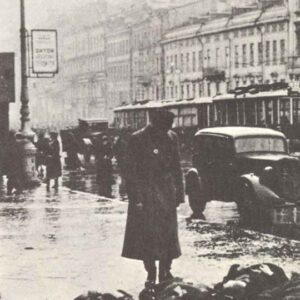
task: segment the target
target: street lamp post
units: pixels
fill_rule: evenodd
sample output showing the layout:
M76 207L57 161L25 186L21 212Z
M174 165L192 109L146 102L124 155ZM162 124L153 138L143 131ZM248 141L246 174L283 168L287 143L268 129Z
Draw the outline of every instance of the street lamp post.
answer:
M27 61L27 31L25 25L25 11L24 0L20 0L20 40L21 62L21 107L20 111L21 117L21 130L19 134L20 138L19 141L21 145L22 152L23 174L23 178L25 186L32 185L38 183L37 179L36 174L35 162L36 150L34 146L31 141L34 135L30 128L30 121L28 86Z

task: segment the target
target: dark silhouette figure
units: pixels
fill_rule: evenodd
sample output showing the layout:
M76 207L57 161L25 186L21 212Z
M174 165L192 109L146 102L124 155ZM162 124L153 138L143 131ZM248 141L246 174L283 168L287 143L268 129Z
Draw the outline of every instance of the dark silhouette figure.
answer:
M147 286L155 284L157 271L155 262L159 260L159 282L174 278L170 272L172 260L180 256L181 252L179 244L178 236L177 213L176 209L184 200L183 178L180 163L178 139L176 133L170 130L172 126L174 115L168 111L162 110L151 111L150 119L152 123L131 136L127 151L127 170L126 185L128 194L129 202L127 222L122 256L133 259L142 260L145 268L148 274L146 284Z
M55 132L51 132L50 135L50 141L48 146L47 155L47 162L46 166L47 178L47 189L49 189L50 185L50 180L54 178L54 184L53 188L58 188L58 178L62 175L62 171L60 155L60 147L58 139L58 134Z
M81 167L81 163L78 157L79 146L74 134L70 132L69 131L66 135L65 140L64 147L67 154L66 160L66 164L67 168L71 170L75 170Z
M40 133L38 136L38 139L36 143L35 144L37 150L36 159L36 166L38 173L39 176L41 177L45 176L44 175L43 165L46 165L46 153L48 145L47 139L45 137L44 133Z
M113 172L112 161L113 154L112 147L108 140L107 136L103 136L102 138L102 142L101 142L96 150L96 159L97 177L97 181L99 185L99 193L101 196L108 197L112 197Z
M20 146L16 138L16 134L14 131L10 131L8 138L8 140L5 151L4 169L8 180L7 183L7 194L12 195L14 190L17 194L22 192L22 154Z
M130 136L129 131L127 130L123 130L120 135L120 136L116 137L115 141L114 142L113 153L117 161L118 169L121 179L121 181L119 187L119 192L122 199L125 199L127 194L126 189L126 159L126 151L128 144Z

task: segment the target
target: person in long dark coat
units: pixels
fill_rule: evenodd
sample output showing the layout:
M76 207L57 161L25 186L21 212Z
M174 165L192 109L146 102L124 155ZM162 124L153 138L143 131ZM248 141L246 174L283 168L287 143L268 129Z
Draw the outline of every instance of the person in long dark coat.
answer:
M74 134L72 132L68 132L65 137L65 142L64 147L67 154L66 162L66 166L71 170L75 170L80 168L81 166L81 162L78 156L79 149L79 145L76 139Z
M156 266L155 261L159 261L159 282L174 278L170 272L172 260L179 257L181 253L178 236L177 213L176 209L184 200L183 178L180 164L179 149L177 136L174 132L170 130L172 126L174 115L167 111L161 110L157 110L150 115L151 124L139 131L133 134L129 142L127 153L128 157L127 162L126 183L129 200L128 213L122 256L128 258L142 260L145 268L148 273L147 283L155 283L156 279Z
M50 141L47 153L46 174L47 172L47 188L51 187L50 186L50 179L54 179L55 182L53 187L58 189L58 179L62 174L62 169L60 155L60 147L58 139L58 134L55 132L51 132L50 135Z
M8 179L7 184L7 194L12 195L14 190L16 194L22 193L22 155L20 146L16 139L16 134L13 130L9 132L8 142L5 149L5 153L4 170L6 175Z
M36 143L35 144L37 150L36 159L36 166L38 173L39 176L42 177L44 176L43 166L46 164L45 159L45 152L47 149L48 144L46 139L45 138L44 133L41 133L38 135L38 139Z
M96 158L97 182L99 185L99 194L102 196L110 198L112 194L113 174L112 159L113 154L112 147L108 140L108 136L103 136L102 139L101 143L98 148L96 152Z

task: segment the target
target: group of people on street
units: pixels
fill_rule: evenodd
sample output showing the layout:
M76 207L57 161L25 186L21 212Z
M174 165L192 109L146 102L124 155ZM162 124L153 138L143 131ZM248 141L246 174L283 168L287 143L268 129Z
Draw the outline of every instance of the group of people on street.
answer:
M49 138L41 133L39 134L36 142L33 140L37 150L36 157L36 164L37 172L40 178L45 179L47 188L48 190L50 187L50 181L54 180L53 188L58 188L59 182L59 178L62 174L62 169L60 157L60 145L58 139L58 134L55 132L50 132ZM24 187L24 175L23 173L24 155L21 144L23 138L21 134L11 130L8 135L8 138L3 151L3 175L6 175L7 179L7 195L20 194ZM44 174L44 165L46 169L46 174Z
M113 178L112 156L116 156L123 183L123 185L129 200L128 213L122 256L143 261L147 275L146 286L152 286L156 284L157 276L157 270L156 261L159 261L158 270L158 280L161 282L172 279L171 269L172 261L181 255L178 233L177 216L177 207L184 202L184 195L183 176L180 163L178 136L171 130L174 116L171 112L159 109L150 113L150 125L132 134L116 138L114 144L110 143L107 136L100 136L95 146L95 153L97 176L97 180L100 186L100 193L104 196L110 197ZM46 165L46 174L45 179L48 190L50 186L50 180L54 180L54 188L58 188L58 179L62 174L62 168L60 154L60 146L57 132L51 132L49 138L43 134L39 134L38 139L35 144L37 149L37 169L40 176L44 176L42 166ZM22 162L17 136L14 132L11 132L7 146L7 163L6 174L8 178L7 193L11 194L14 189L19 193L22 188L21 172ZM69 162L75 166L79 164L77 155L72 147L73 136L69 135L70 147L66 149L68 153Z

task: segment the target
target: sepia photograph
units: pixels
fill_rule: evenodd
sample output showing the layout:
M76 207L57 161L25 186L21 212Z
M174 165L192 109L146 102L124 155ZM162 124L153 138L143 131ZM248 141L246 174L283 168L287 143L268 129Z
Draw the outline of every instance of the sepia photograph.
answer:
M300 0L0 0L0 300L300 300Z

